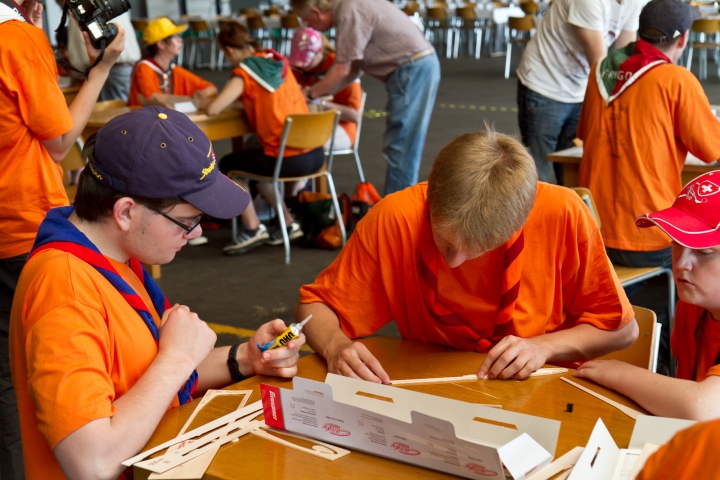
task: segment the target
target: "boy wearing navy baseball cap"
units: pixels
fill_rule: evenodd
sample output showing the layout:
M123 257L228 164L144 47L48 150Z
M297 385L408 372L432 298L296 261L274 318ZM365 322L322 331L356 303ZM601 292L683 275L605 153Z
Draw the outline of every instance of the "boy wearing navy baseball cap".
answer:
M575 376L587 378L629 397L653 415L700 420L710 420L720 417L720 342L720 169L700 176L687 184L670 208L641 216L636 221L637 226L643 228L657 226L672 239L672 268L679 298L671 340L672 351L678 362L677 378L670 378L615 360L598 360L587 362L576 371Z
M219 171L210 140L183 114L160 107L147 107L114 118L86 143L83 153L89 164L81 175L74 207L51 209L39 229L37 238L19 281L11 316L11 368L17 393L27 478L86 478L132 476L120 463L142 449L167 409L185 403L210 388L221 388L255 374L293 377L304 336L292 341L286 348L261 353L256 346L269 341L286 328L281 319L266 323L247 344L213 349L217 335L187 306L170 304L141 264L167 264L189 240L202 234L198 223L203 213L224 219L239 215L249 203L249 195Z

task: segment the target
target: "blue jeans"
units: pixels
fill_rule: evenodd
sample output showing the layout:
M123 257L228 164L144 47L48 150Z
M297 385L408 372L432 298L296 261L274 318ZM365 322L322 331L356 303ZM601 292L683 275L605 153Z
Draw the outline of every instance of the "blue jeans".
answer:
M562 164L553 164L547 161L547 155L556 151L572 147L574 138L576 137L582 103L568 103L558 102L531 90L518 81L517 97L519 126L523 143L527 146L536 163L539 179L545 182L563 185L563 177Z
M388 164L384 194L386 195L416 184L426 136L440 80L440 66L437 54L433 54L404 63L388 76L386 83L386 88L388 92L387 117L386 129L383 140L383 156Z
M99 101L103 101L117 99L122 99L127 103L129 94L130 86L132 82L132 76L133 66L128 64L118 64L120 65L115 65L111 68L106 81L99 96Z

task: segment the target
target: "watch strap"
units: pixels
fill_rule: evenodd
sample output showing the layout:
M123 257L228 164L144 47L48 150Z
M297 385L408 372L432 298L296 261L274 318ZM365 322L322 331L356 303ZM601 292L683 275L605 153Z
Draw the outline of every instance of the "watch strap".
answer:
M243 381L245 378L240 371L236 356L240 344L235 344L230 348L228 356L227 363L231 377L233 382L236 383Z

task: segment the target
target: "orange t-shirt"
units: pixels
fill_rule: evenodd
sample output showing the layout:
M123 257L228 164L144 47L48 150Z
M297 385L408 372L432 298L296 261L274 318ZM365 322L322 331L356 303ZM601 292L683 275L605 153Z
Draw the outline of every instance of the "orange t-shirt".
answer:
M433 240L427 203L427 183L422 183L383 198L365 217L335 261L317 277L313 284L303 286L300 291L300 303L322 302L330 306L338 316L343 332L352 338L370 335L394 319L403 338L471 350L477 349L475 341L457 333L452 324L444 324L430 308L440 303L466 326L484 338L492 337L500 304L505 268L505 248L501 247L451 269L437 249ZM519 294L512 319L514 336L529 337L566 329L585 322L605 331L622 327L634 318L633 310L620 286L605 252L599 232L590 213L576 194L565 188L539 183L535 204L523 229L525 241L522 257ZM439 256L431 294L420 261L433 255Z
M93 267L71 254L56 250L45 250L32 257L23 270L16 290L11 317L10 340L10 358L12 375L18 402L26 476L28 480L64 477L52 451L67 435L94 420L114 415L115 407L111 404L135 385L157 355L157 346L150 332L138 314L109 282ZM156 323L161 324L146 290L127 264L108 259L117 271L150 308ZM125 476L132 479L132 469L127 469ZM179 404L177 398L168 407Z
M635 218L645 213L657 211L671 206L682 189L681 174L688 151L706 162L713 162L720 158L720 121L713 115L707 98L699 81L685 68L673 65L656 66L646 73L607 107L598 90L595 74L596 65L591 71L578 129L578 137L584 141L584 152L579 173L579 185L590 189L595 199L602 224L602 234L605 244L610 248L635 251L650 251L670 247L670 238L659 229L639 228L635 225Z
M307 72L297 69L293 69L294 75L300 87L311 86L324 76L327 71L332 65L335 59L335 52L329 52L319 66L312 70ZM362 107L362 88L358 79L346 87L333 95L333 102L358 110ZM339 124L345 131L350 139L353 146L356 139L358 125L354 122L340 120Z
M72 129L73 123L63 95L57 84L58 74L54 54L43 29L19 21L11 20L0 24L0 114L0 231L0 260L27 253L31 250L38 228L49 209L69 204L62 182L62 168L49 155L42 142L63 135Z
M138 93L142 95L147 99L154 93L167 93L177 95L191 95L198 91L214 85L212 82L207 81L185 69L176 65L172 64L171 87L169 91L163 91L161 84L161 78L162 74L158 66L157 70L145 62L150 60L141 60L136 66L134 71L129 98L128 106L139 106L141 104L137 97Z
M720 470L716 462L720 440L720 420L715 421L699 423L676 434L671 441L665 444L648 459L636 480L720 480Z
M299 113L308 113L308 108L299 85L292 74L288 73L282 84L273 93L266 89L242 68L238 67L232 71L232 75L240 77L244 82L244 88L240 98L243 103L245 113L250 124L257 134L266 156L277 157L285 121L288 115ZM284 157L296 156L310 150L286 147ZM259 52L254 55L263 58L265 53Z
M720 366L717 361L720 357L720 322L713 319L711 314L706 309L679 301L676 309L674 329L671 339L671 345L672 351L678 362L677 378L701 382L709 376L720 376Z

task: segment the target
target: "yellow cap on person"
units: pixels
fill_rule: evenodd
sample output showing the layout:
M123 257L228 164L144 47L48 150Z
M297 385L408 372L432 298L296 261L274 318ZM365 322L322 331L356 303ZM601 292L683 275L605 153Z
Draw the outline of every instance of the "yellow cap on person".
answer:
M187 25L176 26L168 17L162 17L150 21L143 32L143 40L147 46L152 45L160 41L183 32L187 29Z

